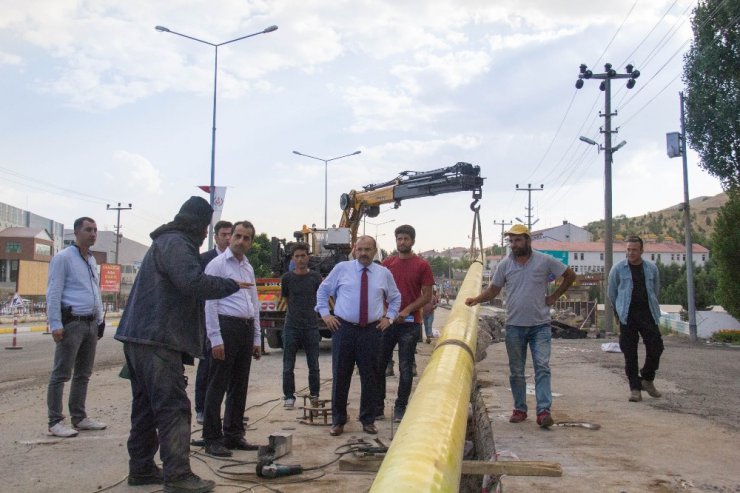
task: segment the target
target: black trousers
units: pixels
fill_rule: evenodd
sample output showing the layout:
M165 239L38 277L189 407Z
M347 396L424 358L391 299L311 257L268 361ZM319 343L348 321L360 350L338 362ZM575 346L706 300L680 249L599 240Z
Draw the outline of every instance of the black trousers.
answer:
M245 409L249 376L252 358L254 326L253 322L230 317L218 316L225 353L225 360L210 359L208 385L205 399L203 437L206 442L238 440L244 436L245 430L243 421ZM223 423L220 415L221 405L226 395Z
M182 353L161 347L125 342L124 352L129 372L132 389L131 430L127 444L129 455L129 474L148 474L155 466L154 457L159 447L162 464L165 482L175 481L191 472L189 461L190 449L191 415L190 403L186 391L186 382L182 360Z
M204 357L198 360L198 365L196 374L195 391L195 409L196 413L204 412L205 400L208 384L208 377L211 358L211 346L206 336L206 340L204 343Z
M637 323L629 321L626 325L620 323L620 333L619 344L625 359L625 371L631 390L640 390L642 386L642 380L653 381L659 367L660 357L664 349L662 337L658 328L652 321L641 322ZM645 362L638 374L639 359L638 354L638 347L640 335L642 337L646 352Z
M333 375L332 398L332 425L345 424L347 421L347 402L353 371L356 363L359 371L361 386L360 413L359 418L362 424L373 424L375 420L375 413L378 400L377 366L381 341L381 332L377 327L377 322L372 323L363 328L340 319L341 326L332 336L332 363Z

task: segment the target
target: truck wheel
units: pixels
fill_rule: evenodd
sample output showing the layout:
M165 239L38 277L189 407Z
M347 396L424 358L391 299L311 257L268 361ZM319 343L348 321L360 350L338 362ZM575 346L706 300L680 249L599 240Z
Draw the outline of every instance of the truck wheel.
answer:
M279 349L283 347L282 335L282 331L272 328L266 328L265 331L265 337L270 347L274 349Z

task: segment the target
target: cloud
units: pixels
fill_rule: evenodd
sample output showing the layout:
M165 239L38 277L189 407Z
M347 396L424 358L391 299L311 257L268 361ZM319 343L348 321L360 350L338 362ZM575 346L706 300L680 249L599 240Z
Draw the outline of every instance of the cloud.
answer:
M148 194L152 194L159 195L163 194L162 185L163 181L160 171L153 166L151 162L142 156L121 150L113 152L114 165L116 170L123 169L126 179L121 182L126 184L129 188L143 190Z
M425 77L438 77L447 88L455 89L467 84L475 77L488 71L491 60L489 53L481 51L464 50L440 55L426 52L416 54L417 65L398 64L390 72L400 78L402 86L411 93L419 93L423 87L427 88L428 80L419 80Z
M23 60L20 56L10 53L0 51L0 65L10 65L19 66L23 64Z
M371 86L365 86L346 87L343 91L343 98L349 104L356 121L350 126L353 132L405 130L411 130L420 125L429 123L451 109L440 106L434 106L423 104L415 100L402 90L391 91Z

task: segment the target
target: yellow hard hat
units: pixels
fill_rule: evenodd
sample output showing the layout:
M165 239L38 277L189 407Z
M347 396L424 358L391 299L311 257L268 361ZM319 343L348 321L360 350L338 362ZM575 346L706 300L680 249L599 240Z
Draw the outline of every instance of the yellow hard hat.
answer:
M523 235L530 236L530 234L529 229L525 226L521 224L515 224L507 231L505 233L506 236L513 235Z

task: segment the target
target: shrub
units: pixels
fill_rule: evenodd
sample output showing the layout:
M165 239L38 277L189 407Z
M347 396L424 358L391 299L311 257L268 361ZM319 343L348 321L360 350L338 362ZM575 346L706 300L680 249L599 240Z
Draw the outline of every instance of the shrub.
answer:
M712 341L717 342L736 344L740 344L740 330L722 330L714 333L711 338Z

